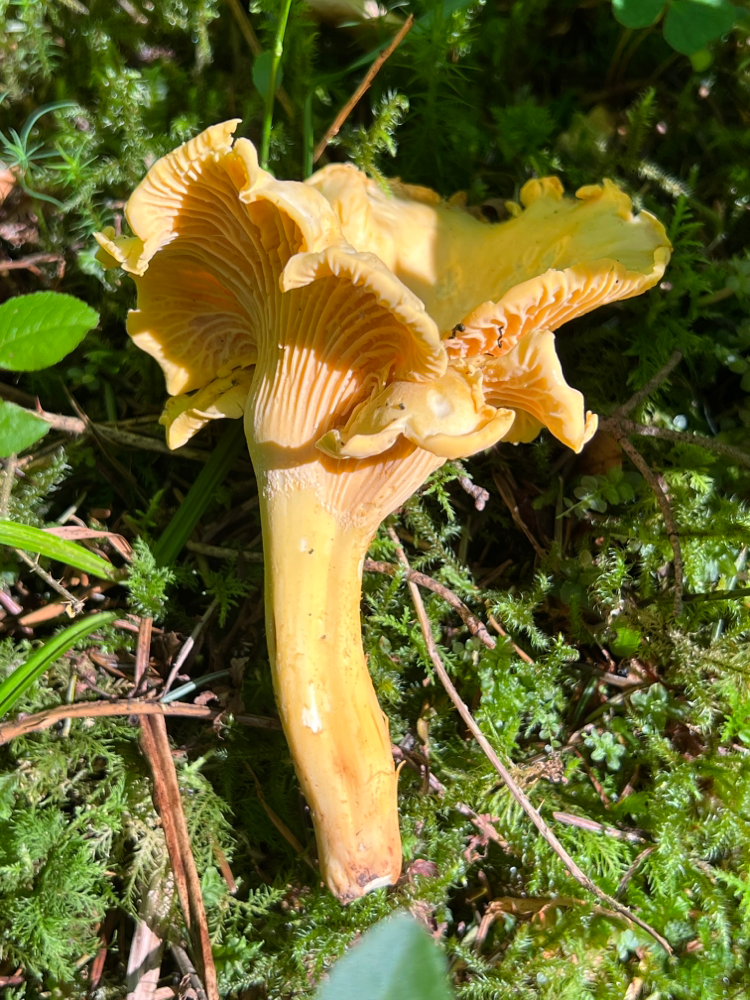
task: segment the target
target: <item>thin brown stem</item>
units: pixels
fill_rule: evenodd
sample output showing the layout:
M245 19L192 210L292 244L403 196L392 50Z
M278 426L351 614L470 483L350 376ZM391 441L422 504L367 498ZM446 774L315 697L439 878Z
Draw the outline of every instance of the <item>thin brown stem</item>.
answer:
M495 469L493 473L493 479L498 490L509 511L514 522L525 535L540 558L544 559L547 553L522 518L511 487L499 470Z
M673 950L666 939L647 923L629 911L623 904L604 893L582 870L570 856L531 801L512 776L480 729L449 677L437 648L417 584L409 582L410 591L430 659L440 680L463 721L497 771L511 794L534 824L544 839L560 859L574 879L583 887L615 911L633 922L651 936L671 955ZM410 568L405 553L394 530L390 528L389 533L396 547L399 558L406 568Z
M161 696L162 700L169 691L178 673L194 646L202 630L218 605L218 599L214 599L183 645L173 663Z
M175 768L164 718L159 715L142 720L141 745L152 772L154 783L154 804L160 817L183 915L191 938L200 976L205 986L208 1000L219 1000L218 982L214 965L206 916L197 869L192 851Z
M623 893L629 881L635 873L647 856L655 850L657 846L653 845L645 848L639 853L624 874L621 879L615 891L615 896L618 897Z
M147 673L150 653L152 629L153 621L151 617L144 617L140 619L135 658L133 696L137 695Z
M83 602L70 593L64 586L57 581L33 559L26 554L23 550L17 548L13 550L25 564L49 586L64 598L68 602L74 614L78 614L83 608Z
M60 254L52 253L39 253L37 254L32 254L17 260L0 260L0 272L24 269L34 269L38 263L61 263L64 259Z
M676 431L660 427L640 424L622 417L613 416L599 420L599 428L617 438L619 434L644 436L673 441L678 443L697 446L709 451L725 456L743 465L750 467L750 453L736 447L702 435Z
M225 713L206 707L208 706L175 702L166 704L155 701L131 700L124 699L113 701L93 701L62 705L27 716L20 720L0 725L0 747L17 738L46 730L65 718L96 718L120 716L176 716L213 721ZM281 723L275 718L242 714L233 716L236 721L252 727L276 730L281 730Z
M661 369L657 372L628 400L614 411L611 417L618 417L628 414L642 402L663 382L682 359L682 352L675 350Z
M411 13L407 19L386 48L375 59L360 84L341 109L314 150L313 157L313 163L317 162L330 141L338 132L355 106L368 88L384 63L395 50L412 26L414 18Z
M604 825L588 818L564 812L553 812L553 818L557 822L592 832L602 834L612 838L635 843L644 843L644 838L638 831L626 830Z
M488 648L492 649L496 648L496 640L490 635L482 621L451 591L444 585L430 577L420 572L409 569L404 572L404 576L407 581L415 583L428 589L442 597L459 615L472 634L478 637ZM364 571L381 573L393 576L399 572L399 567L395 564L366 559L364 563Z

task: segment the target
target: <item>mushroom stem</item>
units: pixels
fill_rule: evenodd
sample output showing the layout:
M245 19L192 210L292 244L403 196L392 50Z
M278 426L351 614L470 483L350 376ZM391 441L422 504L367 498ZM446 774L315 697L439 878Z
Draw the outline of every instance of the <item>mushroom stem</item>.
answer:
M396 796L397 778L391 752L387 719L379 706L366 665L361 638L360 603L362 568L371 532L344 517L322 501L321 482L316 482L316 465L258 472L266 571L266 616L268 645L279 712L301 785L313 815L322 877L342 904L398 879L402 865Z

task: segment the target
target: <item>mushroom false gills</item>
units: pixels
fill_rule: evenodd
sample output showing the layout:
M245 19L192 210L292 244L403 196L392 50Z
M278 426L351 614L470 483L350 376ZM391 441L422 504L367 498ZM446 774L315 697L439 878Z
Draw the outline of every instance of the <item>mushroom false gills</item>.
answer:
M486 225L428 190L392 182L390 196L349 166L328 166L304 183L277 180L260 168L251 142L233 138L237 120L211 127L152 166L125 206L132 237L98 234L102 263L124 268L136 283L139 302L128 318L128 332L163 368L170 398L163 417L170 447L179 447L211 419L243 417L251 457L258 478L265 555L267 638L278 708L300 782L312 812L322 876L342 903L397 880L402 868L395 777L387 723L370 682L361 642L360 595L363 559L374 532L446 459L468 456L500 441L530 441L543 426L576 451L595 431L596 418L586 413L580 393L566 385L555 351L553 330L577 314L650 288L662 275L670 249L662 225L646 212L634 217L626 196L608 181L567 199L555 178L528 183L509 223Z

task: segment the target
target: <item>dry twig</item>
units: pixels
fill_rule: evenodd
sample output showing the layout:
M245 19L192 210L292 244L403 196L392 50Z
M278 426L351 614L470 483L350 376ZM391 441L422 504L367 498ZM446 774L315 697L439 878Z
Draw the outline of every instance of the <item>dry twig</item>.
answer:
M615 410L612 416L617 417L627 415L649 396L672 372L682 359L682 352L674 350L664 365L635 393L623 404Z
M154 803L161 820L177 891L184 917L193 945L193 949L198 965L198 971L206 990L207 1000L219 1000L218 984L199 878L192 851L164 717L156 716L142 720L141 746L150 766L154 781Z
M420 572L409 569L404 571L405 579L428 589L442 597L459 615L472 634L476 636L490 649L494 649L497 641L490 635L482 621L450 590L444 585L430 577ZM394 576L399 572L399 567L391 563L366 559L364 563L364 572L374 572Z
M360 84L339 112L314 150L313 163L317 162L330 141L338 132L355 106L371 84L374 78L384 63L398 46L412 26L414 18L411 13L407 19L386 48L375 59Z
M202 705L174 702L165 704L156 701L134 700L123 699L114 701L92 701L61 705L17 720L0 725L0 747L17 738L49 729L58 722L68 718L96 718L120 716L176 716L213 721L225 713ZM282 729L279 720L269 717L242 714L232 716L236 721L252 727L276 730Z
M493 479L500 495L508 508L514 522L521 530L525 535L540 558L546 558L546 552L529 528L521 516L514 496L512 490L501 474L496 468L493 472Z
M144 617L140 619L135 657L134 681L133 696L137 696L147 672L149 662L153 621L151 617Z
M611 417L600 419L599 428L618 440L623 435L634 435L674 441L678 443L697 446L728 458L740 464L750 467L750 453L739 448L707 437L702 435L672 430L656 426L640 424L623 417Z
M534 824L544 839L561 860L571 875L581 886L594 895L613 910L643 929L671 955L673 950L666 939L647 923L629 911L622 903L606 894L588 877L567 852L536 808L512 776L480 729L449 677L436 646L429 621L417 585L409 581L409 587L428 653L438 677L465 724L497 771L511 794ZM407 557L394 530L389 527L389 533L402 563L409 569Z
M162 700L169 691L180 669L186 660L201 632L216 608L218 604L218 599L214 599L204 614L194 628L191 634L183 645L173 663L161 696Z
M49 586L64 598L68 602L73 617L83 610L83 602L70 593L64 586L57 581L33 559L28 556L23 550L17 548L13 550L19 558L37 575Z

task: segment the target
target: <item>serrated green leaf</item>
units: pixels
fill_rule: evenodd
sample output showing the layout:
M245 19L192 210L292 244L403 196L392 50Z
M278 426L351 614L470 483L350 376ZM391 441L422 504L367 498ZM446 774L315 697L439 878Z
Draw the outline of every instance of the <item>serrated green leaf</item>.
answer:
M31 655L25 663L15 669L0 686L0 717L6 714L36 680L58 659L77 642L99 628L117 619L117 612L101 612L82 619L55 636L40 649Z
M35 552L104 579L114 579L117 569L108 562L78 543L62 539L41 529L3 519L0 523L0 544Z
M631 29L637 29L647 27L654 23L664 7L664 0L612 0L613 13L617 21L624 26Z
M10 402L0 400L0 457L5 457L22 451L43 437L49 431L50 427L48 423L27 410Z
M13 298L0 305L0 367L15 371L29 371L42 369L56 363L76 347L90 329L97 325L99 318L98 313L85 303L74 297L63 293L44 291Z
M704 48L710 43L731 29L735 21L736 11L734 5L727 0L674 0L667 12L664 25L664 38L673 49L685 55L690 55Z
M329 978L315 995L315 1000L396 1000L450 1000L452 993L447 984L445 963L437 945L417 922L405 914L399 914L380 923L365 934L361 942L354 946L334 967Z

